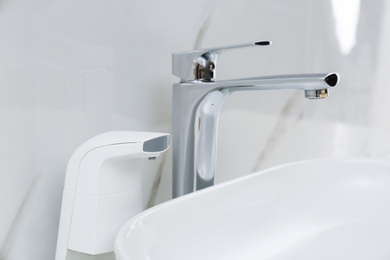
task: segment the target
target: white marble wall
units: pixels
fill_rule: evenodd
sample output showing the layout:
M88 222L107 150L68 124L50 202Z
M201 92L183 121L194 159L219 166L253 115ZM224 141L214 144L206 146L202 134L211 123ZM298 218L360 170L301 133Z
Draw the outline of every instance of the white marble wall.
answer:
M219 79L276 74L327 72L339 71L342 79L338 87L333 89L329 98L321 101L304 100L302 91L270 91L237 93L230 97L221 111L218 166L218 183L281 163L318 157L379 156L384 157L390 154L389 84L387 78L390 68L390 4L383 0L274 0L201 0L197 1L169 0L163 1L83 0L0 0L0 260L49 260L54 258L62 189L67 161L72 151L87 139L99 133L112 130L171 131L171 84L179 79L171 75L171 53L195 48L219 46L271 39L273 45L269 47L233 51L222 55L219 60L218 75ZM144 188L144 204L146 208L171 198L171 152L154 161L145 163Z

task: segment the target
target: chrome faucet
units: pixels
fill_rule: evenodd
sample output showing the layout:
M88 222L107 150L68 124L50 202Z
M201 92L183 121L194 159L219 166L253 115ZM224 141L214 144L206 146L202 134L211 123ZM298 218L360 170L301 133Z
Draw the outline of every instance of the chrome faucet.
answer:
M219 113L224 102L231 93L245 90L300 89L305 91L305 97L311 99L320 99L328 96L328 88L336 86L339 80L339 73L334 73L274 76L229 80L215 80L216 68L218 55L225 50L255 46L266 46L272 44L268 40L253 43L216 48L173 53L173 74L180 77L180 83L173 84L173 144L173 198L177 197L214 185L216 168L218 129Z

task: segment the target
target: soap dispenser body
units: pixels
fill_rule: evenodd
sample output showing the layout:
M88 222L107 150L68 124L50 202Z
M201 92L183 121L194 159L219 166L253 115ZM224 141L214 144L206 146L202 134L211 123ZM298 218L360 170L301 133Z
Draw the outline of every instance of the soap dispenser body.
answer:
M94 255L104 254L113 251L116 233L126 221L143 210L142 199L141 162L142 158L155 157L168 148L169 144L169 135L165 134L136 132L110 132L98 136L88 141L75 151L68 164L64 189L59 232L57 244L56 260L65 260L68 250ZM154 140L163 144L152 146L157 149L145 151L145 142Z

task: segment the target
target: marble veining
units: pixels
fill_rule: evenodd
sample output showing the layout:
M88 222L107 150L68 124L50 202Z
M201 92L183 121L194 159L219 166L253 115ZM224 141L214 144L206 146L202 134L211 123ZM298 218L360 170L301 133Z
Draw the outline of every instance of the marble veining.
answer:
M18 226L20 221L24 216L23 212L33 192L36 187L36 185L38 178L35 178L31 183L25 195L23 200L20 205L11 225L9 228L8 233L7 231L6 239L0 249L0 260L5 260L9 259L8 255L13 245L14 240L15 236L15 232Z
M215 3L212 3L211 6L206 6L208 7L204 10L209 13L204 21L197 34L196 41L195 39L194 49L199 49L202 45L205 35L211 23L212 18L215 8Z
M167 156L165 152L162 156L161 161L157 170L157 171L153 184L151 192L146 208L149 208L154 206L157 204L155 204L158 191L160 187L163 171Z
M274 148L276 147L278 141L284 132L288 131L289 127L290 127L299 122L303 117L306 112L302 111L300 113L294 121L288 125L285 118L291 117L291 109L297 101L298 96L302 95L301 91L297 91L293 96L291 96L285 104L279 116L275 125L271 131L271 135L268 137L267 141L258 157L257 158L255 164L252 168L251 172L255 172L261 170L262 163L266 160L268 155L274 152Z

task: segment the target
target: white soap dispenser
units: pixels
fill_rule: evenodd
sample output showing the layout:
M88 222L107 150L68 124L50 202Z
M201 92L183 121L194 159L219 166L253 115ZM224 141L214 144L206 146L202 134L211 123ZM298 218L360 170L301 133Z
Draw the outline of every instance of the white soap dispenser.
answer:
M169 134L160 133L118 131L104 133L92 138L83 144L74 152L69 161L67 169L62 204L56 255L56 260L65 260L69 250L91 255L105 254L114 250L114 243L116 234L122 225L132 217L142 211L142 190L140 164L141 158L152 158L156 157L169 148Z

